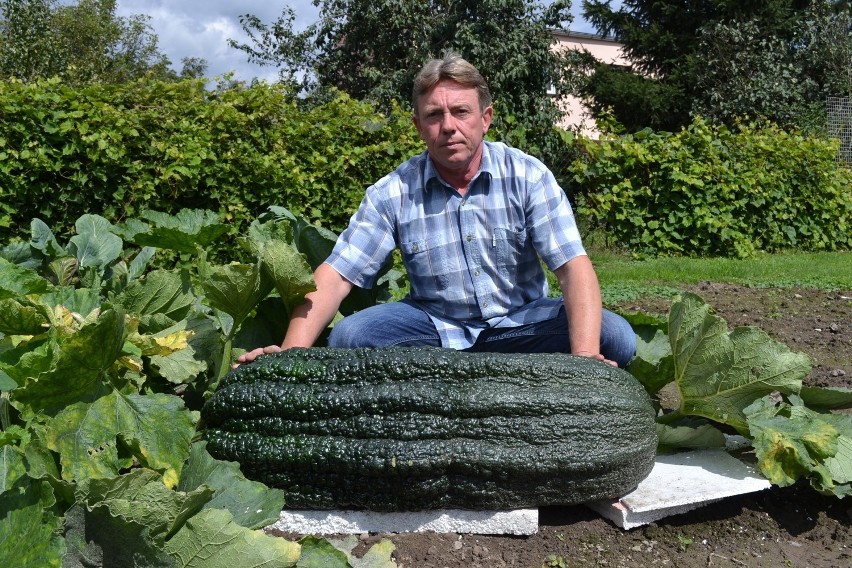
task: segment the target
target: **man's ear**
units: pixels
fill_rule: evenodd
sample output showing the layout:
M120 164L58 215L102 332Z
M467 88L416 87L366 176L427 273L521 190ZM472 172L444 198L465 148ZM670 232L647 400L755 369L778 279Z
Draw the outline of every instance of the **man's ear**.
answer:
M484 125L484 131L486 134L488 130L493 119L493 107L489 105L482 113L482 117Z

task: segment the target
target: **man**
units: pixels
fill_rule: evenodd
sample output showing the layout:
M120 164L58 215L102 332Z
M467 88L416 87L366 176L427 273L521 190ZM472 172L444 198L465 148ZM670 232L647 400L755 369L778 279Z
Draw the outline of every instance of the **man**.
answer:
M567 352L625 366L635 352L635 337L629 324L621 317L602 309L598 279L583 247L571 207L550 171L535 158L502 144L483 141L492 120L491 93L477 69L456 54L447 54L443 59L429 61L415 78L413 122L428 148L370 187L348 227L340 236L330 257L314 273L316 288L293 314L283 345L256 349L238 358L241 363L289 347L311 346L337 313L340 304L354 286L370 287L395 248L400 247L411 286L410 296L401 301L377 305L344 318L333 327L328 344L334 347L437 346L475 351L527 352ZM564 298L549 298L541 260L556 274Z

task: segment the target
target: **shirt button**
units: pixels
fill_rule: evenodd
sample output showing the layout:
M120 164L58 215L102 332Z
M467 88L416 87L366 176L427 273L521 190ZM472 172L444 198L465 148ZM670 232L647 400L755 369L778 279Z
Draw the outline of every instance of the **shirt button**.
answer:
M483 305L484 308L486 308L490 305L489 304L488 302L484 302Z
M468 234L466 238L466 239L468 242L472 241L472 235L470 234Z
M415 253L419 251L419 247L418 245L414 245L412 250L415 252Z
M479 270L475 270L474 274L475 276L479 276L480 275L480 271Z

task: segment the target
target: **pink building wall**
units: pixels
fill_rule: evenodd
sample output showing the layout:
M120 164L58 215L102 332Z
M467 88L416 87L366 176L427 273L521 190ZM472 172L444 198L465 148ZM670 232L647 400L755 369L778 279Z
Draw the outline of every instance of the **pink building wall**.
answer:
M594 34L581 32L561 31L552 31L555 41L553 49L557 50L574 49L588 52L599 61L604 63L629 66L630 62L625 56L621 44ZM558 126L568 129L577 129L586 136L597 138L600 134L596 127L594 119L590 116L588 110L581 102L579 98L571 96L560 101L560 105L565 111L565 116Z

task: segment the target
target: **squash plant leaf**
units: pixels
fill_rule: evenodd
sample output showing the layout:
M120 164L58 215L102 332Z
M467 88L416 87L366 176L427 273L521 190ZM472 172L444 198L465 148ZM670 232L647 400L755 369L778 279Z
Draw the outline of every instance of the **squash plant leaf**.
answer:
M256 529L265 527L278 520L285 503L284 492L270 488L260 483L246 479L236 462L231 462L216 460L206 451L206 442L198 442L192 445L189 459L182 472L180 481L177 487L178 491L186 491L203 485L211 488L215 493L212 499L204 507L230 510L236 523L247 528Z
M360 559L351 553L359 543L359 539L355 535L351 535L341 540L330 540L331 544L346 554L348 564L353 568L396 568L397 564L392 559L392 554L395 549L395 545L389 540L384 539L373 545Z
M188 319L180 322L158 333L157 336L168 336L177 332L184 331L189 333L188 344L185 348L178 350L166 355L150 355L150 362L151 368L157 371L160 376L172 383L179 384L189 384L198 379L201 374L210 369L211 363L216 357L221 355L223 346L221 333L212 320L197 314Z
M9 261L4 258L0 257L0 300L9 299L15 299L32 294L41 294L45 293L52 288L49 282L34 271L17 265Z
M119 453L119 444L143 465L160 472L166 485L173 488L177 483L182 466L189 453L190 442L194 433L196 416L186 409L181 398L165 394L123 394L113 391L91 403L79 402L64 409L48 422L47 443L50 449L59 454L63 480L80 482L87 479L115 477L129 463Z
M720 430L709 424L686 425L681 425L674 427L662 424L657 424L658 446L658 452L669 452L681 449L724 448L726 444L725 436Z
M293 246L282 241L271 241L266 243L261 252L261 262L264 272L274 284L275 288L290 312L294 306L303 303L305 295L316 289L311 268L304 256Z
M123 246L123 240L112 231L112 224L104 218L97 215L91 215L87 214L80 217L75 224L77 234L69 240L69 251L76 257L81 268L94 268L100 271L104 271L108 265L117 259L121 254Z
M852 408L852 389L841 387L803 387L799 393L806 406L815 410L826 410L845 409Z
M261 268L261 262L253 264L240 264L218 265L211 268L209 276L202 283L207 303L213 308L221 311L232 317L234 321L234 328L238 328L258 303L266 297L272 290L274 286Z
M674 379L674 365L671 344L664 330L660 329L634 327L637 337L637 349L636 354L625 369L639 380L650 395L654 395L662 388Z
M25 304L13 299L0 300L0 333L7 335L37 335L45 331L48 320L42 311L37 307L29 304Z
M63 256L67 253L59 244L49 226L40 219L36 218L31 221L30 226L31 239L29 245L34 249L38 251L46 258L55 258Z
M101 391L106 379L106 372L120 356L124 342L125 330L124 312L110 309L101 312L96 320L87 323L78 329L52 327L48 333L48 341L42 350L24 354L19 361L27 366L20 370L25 378L11 395L12 404L21 409L25 409L35 413L44 412L50 415L72 403L82 400L90 400L93 395Z
M91 511L81 505L74 505L65 514L65 538L67 549L62 559L64 568L102 567L109 566L129 566L149 568L173 568L174 564L172 559L152 543L148 536L147 527L111 515L106 507L93 507Z
M671 308L669 318L669 337L674 357L675 380L682 396L680 414L701 416L732 426L743 434L749 432L743 409L757 399L776 391L786 394L799 392L802 380L811 369L811 362L805 354L792 352L784 345L771 339L764 331L754 327L739 327L729 334L725 320L711 313L711 308L697 295L688 293L676 299Z
M248 529L235 523L230 512L222 509L205 509L188 520L184 526L170 539L164 544L164 551L175 559L177 568L232 568L236 566L243 568L283 568L295 566L300 556L300 545L278 537L267 535L260 531Z
M0 493L11 490L15 483L27 473L27 469L23 454L11 445L8 444L0 446Z
M302 538L298 541L301 546L301 556L297 565L298 568L352 568L347 556L344 552L327 540L308 535Z
M140 246L148 246L176 251L182 253L193 254L197 252L198 248L205 248L222 235L228 231L229 225L220 223L218 217L213 211L190 209L182 209L175 215L153 211L146 211L141 216L151 222L152 226L137 222L125 226L122 233L126 239Z
M800 397L793 395L786 402L770 395L756 401L745 409L760 470L774 485L789 486L801 478L808 478L815 490L840 497L852 495L852 415L820 413L806 407Z
M294 245L294 228L286 222L267 221L263 223L254 222L249 229L247 238L241 240L242 244L260 259L263 272L270 279L288 310L303 301L305 294L315 289L313 278L313 267L308 261L306 254ZM284 219L296 219L288 211Z
M55 515L50 508L57 502L51 485L45 481L36 481L24 475L9 489L0 494L0 565L19 568L59 568L65 548L65 541L59 534L64 520Z
M180 271L155 270L149 273L143 278L133 280L114 301L130 313L140 317L140 331L150 333L161 331L163 323L170 325L181 321L187 317L195 301L189 276L186 272Z
M164 485L159 474L149 469L139 468L121 476L105 479L91 479L79 483L75 492L76 501L85 504L90 511L96 508L105 508L111 517L147 528L147 535L157 542L162 542L181 528L187 519L200 512L213 496L213 490L207 487L194 487L192 491L185 492L171 490Z

